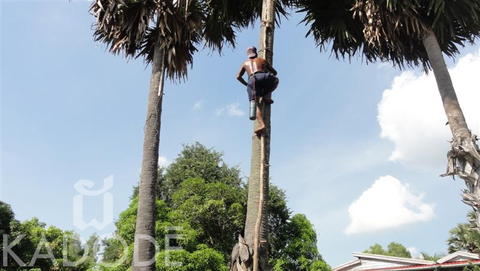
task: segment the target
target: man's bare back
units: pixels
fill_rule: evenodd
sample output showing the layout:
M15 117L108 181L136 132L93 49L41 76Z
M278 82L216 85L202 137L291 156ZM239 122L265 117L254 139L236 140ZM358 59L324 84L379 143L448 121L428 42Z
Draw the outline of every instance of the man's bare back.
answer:
M243 67L246 71L249 76L257 72L266 72L267 70L267 66L269 66L266 60L262 58L257 58L259 57L255 58L246 60L243 64Z
M237 75L237 80L239 80L242 84L247 85L247 83L243 78L243 76L245 72L250 76L255 73L260 72L267 72L269 71L276 76L277 72L266 60L262 58L257 57L255 58L251 58L245 61L242 65L238 74Z

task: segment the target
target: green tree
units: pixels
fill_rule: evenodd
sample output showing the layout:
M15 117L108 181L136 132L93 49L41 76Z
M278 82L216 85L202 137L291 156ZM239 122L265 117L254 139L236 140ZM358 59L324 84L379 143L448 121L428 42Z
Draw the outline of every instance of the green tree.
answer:
M427 72L431 68L435 76L439 92L453 138L448 156L448 167L445 176L459 176L465 180L467 188L463 195L463 201L472 207L476 212L480 212L479 208L480 202L480 150L476 143L476 138L469 129L457 98L455 90L446 65L442 53L452 57L459 53L458 47L463 46L467 42L472 42L480 36L480 2L476 0L458 0L454 1L436 0L421 1L417 0L407 1L381 0L356 0L353 9L354 13L363 23L365 36L371 46L382 60L391 61L401 68L405 65L415 66L422 65ZM476 226L480 229L480 219Z
M160 198L165 200L167 202L171 202L171 197L180 186L183 181L193 178L199 178L205 180L205 182L210 183L218 182L233 186L240 186L241 182L239 169L235 167L230 168L222 161L222 154L212 149L210 149L197 142L191 145L186 145L175 160L166 170L165 175L159 176L164 180L158 184L160 193Z
M115 237L104 239L102 241L102 247L105 247L104 248L101 259L103 263L114 263L114 262L122 257L124 252L124 248L121 246L123 245L120 240L117 239L117 236L113 236ZM132 226L134 225L133 223Z
M366 250L363 252L366 253L373 254L390 256L406 258L412 258L411 254L406 247L399 243L393 242L392 242L388 244L387 249L385 249L379 244L378 243L371 246ZM425 260L436 261L441 258L445 256L444 254L438 254L430 255L424 252L421 253L421 258Z
M467 223L463 223L459 224L454 228L450 230L450 236L447 241L448 247L448 252L451 253L458 251L465 250L472 253L480 253L480 232L477 230L475 221L477 221L475 212L471 212L468 214L469 222Z
M464 267L463 270L464 271L480 271L480 266L470 263L469 265Z
M410 258L412 257L410 252L408 251L406 247L399 243L394 242L390 242L392 243L389 243L386 250L379 244L375 244L373 245L368 249L363 252L365 253L392 256L406 258Z
M3 236L3 234L9 234L10 232L10 224L14 219L14 214L10 206L10 205L7 204L1 201L0 202L0 236Z
M167 202L158 197L156 211L156 239L160 246L160 253L157 257L157 269L162 270L166 268L165 256L171 256L171 261L181 261L183 265L170 270L225 270L230 256L230 249L237 240L235 234L241 232L245 223L246 201L247 190L240 178L238 169L225 164L220 153L196 143L185 147L176 160L165 170L164 183L180 182L175 189L164 190L166 197L171 199ZM311 224L304 215L291 216L287 206L284 192L272 185L269 193L268 218L271 237L270 255L272 265L278 265L277 270L289 270L287 266L301 266L295 262L298 255L302 256L302 266L311 268L298 270L328 270L316 248L316 236ZM128 208L121 213L116 225L116 235L127 241L128 250L133 249L132 243L134 238L133 226L135 222L138 205L138 197L135 192L133 198ZM106 245L103 261L114 262L122 256L123 245L116 238L103 241ZM182 238L174 241L184 249L180 251L166 251L164 243L166 233L174 233L167 230L170 226L180 226ZM127 270L133 255L129 252L127 262L114 270ZM221 176L207 181L203 176ZM201 164L205 161L216 161L214 162Z
M228 269L225 264L225 260L224 255L216 250L204 245L199 245L192 253L185 250L177 251L163 251L157 255L157 271L195 271L199 270L212 271L227 271ZM172 262L177 262L181 264L178 266L172 266Z
M313 226L305 215L297 214L290 219L286 226L286 234L282 237L286 239L285 247L278 251L271 261L273 264L275 271L291 270L306 271L318 270L327 271L331 269L323 260L316 247L317 237Z
M180 188L174 193L172 205L173 206L172 217L178 221L187 221L192 228L197 229L198 235L198 241L220 251L228 251L233 245L234 237L233 233L242 231L244 219L244 207L245 197L241 187L229 185L219 182L207 183L202 179L188 179L181 183Z
M412 257L410 252L408 251L406 247L400 244L395 242L391 242L388 246L388 255L399 257L407 258L411 258Z
M445 256L445 254L438 254L430 255L424 252L421 252L421 256L424 260L428 260L436 262L438 260Z
M388 255L388 253L381 245L377 243L377 244L372 245L369 249L365 250L364 253L374 254L381 255Z
M48 226L44 223L40 222L36 217L23 222L15 221L11 222L11 232L8 236L7 243L11 244L18 237L19 243L12 248L13 253L22 261L18 263L11 257L8 257L8 262L6 270L20 270L22 265L27 265L32 268L37 268L43 270L82 271L87 270L95 265L94 253L87 253L86 247L90 244L82 245L77 235L73 232L69 231L65 231L53 226ZM49 257L40 257L36 258L35 255L44 255Z

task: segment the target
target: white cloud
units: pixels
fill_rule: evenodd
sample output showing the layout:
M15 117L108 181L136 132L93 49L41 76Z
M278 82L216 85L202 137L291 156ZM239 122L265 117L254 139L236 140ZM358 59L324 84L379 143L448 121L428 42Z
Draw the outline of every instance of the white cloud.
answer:
M423 195L418 195L411 192L408 184L404 184L394 177L386 175L376 180L372 186L362 193L362 195L350 205L348 210L350 218L350 223L344 233L351 234L355 234L395 228L408 224L432 219L434 215L434 208L432 204L427 204L423 202Z
M381 137L392 141L395 146L389 160L402 162L406 164L421 167L426 167L438 169L446 166L446 156L449 146L448 142L451 138L449 127L445 125L447 121L437 88L433 73L417 75L412 72L405 72L395 78L390 89L385 90L381 101L378 106L378 121L381 128ZM478 88L480 84L480 77L478 73L480 69L480 50L475 54L470 54L460 58L456 66L449 70L462 108L470 128L476 134L480 134L480 107L478 103L480 99L480 92Z
M245 115L245 112L239 108L239 103L233 103L231 104L224 106L226 107L221 108L216 111L216 114L220 116L226 114L230 116L240 117Z
M204 104L204 100L200 100L196 102L195 102L192 108L194 111L198 111L202 109Z
M408 247L407 249L410 253L412 257L412 258L419 259L423 259L423 255L418 250L416 247Z
M163 156L159 156L158 161L158 166L161 167L166 167L171 163L167 158Z

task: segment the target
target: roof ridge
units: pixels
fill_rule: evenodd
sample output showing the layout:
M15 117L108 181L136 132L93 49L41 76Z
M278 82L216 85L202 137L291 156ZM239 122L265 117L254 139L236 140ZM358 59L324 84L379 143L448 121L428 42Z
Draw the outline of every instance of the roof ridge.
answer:
M455 257L462 256L466 258L469 258L477 260L480 259L479 255L465 251L456 251L456 252L449 254L437 260L437 263L445 263L455 258Z
M366 253L352 253L354 257L361 258L370 258L377 259L394 261L399 262L415 264L433 264L436 262L427 260L412 258L408 258L400 257L385 255L374 254Z

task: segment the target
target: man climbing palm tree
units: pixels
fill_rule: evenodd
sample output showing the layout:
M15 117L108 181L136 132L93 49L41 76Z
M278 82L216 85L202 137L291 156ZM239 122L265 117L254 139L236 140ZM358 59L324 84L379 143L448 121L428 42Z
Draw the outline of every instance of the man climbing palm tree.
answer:
M251 104L251 112L256 109L256 117L259 121L259 125L255 132L259 136L266 128L263 118L261 109L254 104L258 104L260 98L262 98L263 102L270 104L274 102L271 98L271 93L277 88L279 80L276 76L277 72L270 64L267 60L258 57L257 49L254 47L249 47L247 51L248 60L243 63L237 76L237 78L243 85L247 86L248 97ZM243 76L246 71L249 77L248 83L244 80ZM250 119L255 120L255 113L250 113Z

